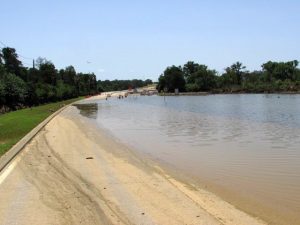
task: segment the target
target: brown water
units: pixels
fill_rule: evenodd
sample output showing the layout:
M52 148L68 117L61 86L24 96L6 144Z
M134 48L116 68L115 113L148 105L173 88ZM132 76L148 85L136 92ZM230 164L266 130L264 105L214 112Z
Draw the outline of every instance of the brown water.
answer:
M130 97L125 100L98 101L91 107L94 111L85 115L96 121L100 127L106 129L117 138L137 151L145 153L158 161L187 175L196 183L222 196L228 201L249 212L275 224L300 224L300 95L212 95L211 96L179 97L169 97L165 98L156 96L150 97Z

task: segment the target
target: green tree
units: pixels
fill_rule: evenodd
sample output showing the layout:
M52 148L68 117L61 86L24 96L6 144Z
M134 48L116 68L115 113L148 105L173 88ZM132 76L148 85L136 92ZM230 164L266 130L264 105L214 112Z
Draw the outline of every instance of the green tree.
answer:
M216 87L216 71L214 70L210 70L204 65L199 65L199 69L189 77L187 86L189 90L187 91L208 91Z
M229 67L228 67L225 69L226 73L230 77L231 83L232 81L234 85L235 84L241 85L243 76L245 73L245 71L246 67L241 64L243 63L239 62L237 62L235 63Z
M57 101L56 93L56 89L55 86L45 83L38 83L35 89L35 94L37 97L39 105L41 103L45 103L50 102Z
M152 80L151 79L147 79L143 82L143 86L145 86L153 84Z
M175 89L179 89L179 91L185 91L185 83L186 83L184 78L182 69L181 67L177 67L173 65L174 66L169 67L165 70L163 75L159 78L159 82L158 84L159 90L163 90L165 89L169 92L174 92Z
M37 60L37 64L39 72L39 78L40 78L39 82L48 83L46 84L54 85L56 84L57 74L57 72L53 63L52 62L47 60L43 58L38 58Z
M27 86L25 82L20 78L17 76L13 74L7 73L5 75L1 85L2 87L2 96L5 100L5 104L14 109L19 105L23 105L25 103L25 99L27 94Z
M153 83L152 80L148 79L144 81L142 80L136 79L132 79L134 80L112 80L114 81L106 80L103 81L99 80L97 82L97 86L98 92L109 91L115 91L126 90L130 88L136 88L146 86Z
M17 54L15 49L13 48L6 47L2 49L2 55L0 58L3 58L5 68L8 73L14 74L20 77L25 80L26 78L24 72L25 71L21 69L22 67L22 63L18 58L18 54ZM2 61L1 59L0 61Z
M289 79L293 81L297 80L297 75L298 71L297 67L299 63L297 60L293 60L295 61L281 62L275 62L269 61L261 66L266 75L266 80L270 82L274 79L277 80L284 80Z
M66 67L62 74L62 80L63 80L65 84L74 85L75 85L76 70L75 69L73 66L69 66L67 67Z
M185 65L184 63L183 70L183 74L186 80L187 81L188 81L192 74L193 74L199 70L200 69L200 65L199 64L192 61L188 61Z
M3 79L6 72L5 73L5 69L3 65L3 64L0 63L0 79Z
M87 74L79 73L77 78L77 82L78 90L80 95L89 95L96 94L97 92L97 82L95 74Z
M159 91L157 92L160 92L164 91L165 86L166 88L166 82L165 77L162 73L159 77L158 82L156 89Z
M59 80L57 81L56 90L56 97L60 100L71 98L76 96L74 96L74 91L75 87L64 83L63 80Z
M27 81L30 82L36 83L40 81L42 81L40 77L40 74L38 69L34 68L29 68L27 74L28 74L28 78Z

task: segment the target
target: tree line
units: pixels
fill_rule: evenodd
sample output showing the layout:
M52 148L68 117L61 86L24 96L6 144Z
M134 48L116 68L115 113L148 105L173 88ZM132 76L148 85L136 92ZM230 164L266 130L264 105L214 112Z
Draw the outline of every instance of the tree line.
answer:
M95 73L77 73L73 66L68 66L64 69L57 69L52 62L44 58L37 58L35 65L31 68L25 67L22 63L15 49L9 47L5 47L0 52L0 113L21 108L34 106L41 104L74 98L80 96L93 95L103 91L109 91L124 90L130 87L134 88L143 86L153 82L150 80L143 81L141 80L133 80L97 81Z
M111 80L106 80L102 81L100 80L97 82L98 86L98 90L102 92L117 91L126 90L131 88L132 89L139 87L143 87L149 85L153 83L152 80L148 79L145 80L145 81L138 79L135 79L131 80L115 80L109 81Z
M270 93L275 92L295 92L300 91L300 70L298 67L298 60L283 62L277 62L269 61L261 66L262 69L257 71L248 71L244 65L240 62L237 62L226 68L224 72L220 74L215 70L207 68L208 66L190 61L182 66L171 66L166 68L164 72L160 75L157 87L159 92L174 92L176 88L181 92L200 92L225 93L237 93L241 92L252 93L259 93L266 92Z
M68 99L84 95L89 95L97 93L97 82L95 74L77 73L72 65L62 69L58 70L52 62L44 58L38 58L34 67L30 68L25 67L20 60L14 48L6 47L2 49L0 56L0 110L3 111L12 110L28 106L32 106L50 102Z

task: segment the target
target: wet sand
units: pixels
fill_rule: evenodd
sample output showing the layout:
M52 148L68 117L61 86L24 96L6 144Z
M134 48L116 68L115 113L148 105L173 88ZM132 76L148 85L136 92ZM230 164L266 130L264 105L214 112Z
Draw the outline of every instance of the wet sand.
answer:
M195 186L178 180L156 164L145 158L141 158L125 146L100 132L83 117L79 115L75 107L69 107L54 119L26 146L24 150L0 176L0 224L154 224L204 224L208 225L221 224L246 224L253 225L266 223L243 212L211 193Z

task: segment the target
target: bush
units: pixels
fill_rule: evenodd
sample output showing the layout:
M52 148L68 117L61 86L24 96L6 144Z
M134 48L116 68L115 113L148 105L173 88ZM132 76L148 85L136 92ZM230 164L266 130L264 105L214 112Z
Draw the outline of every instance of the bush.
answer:
M27 94L27 86L25 82L20 78L17 76L13 74L5 74L4 78L1 85L2 87L1 93L2 92L1 96L5 98L5 104L9 106L14 109L17 106L25 103L25 99Z
M189 92L196 92L200 91L200 89L198 85L199 84L193 83L187 83L186 86L186 91Z

